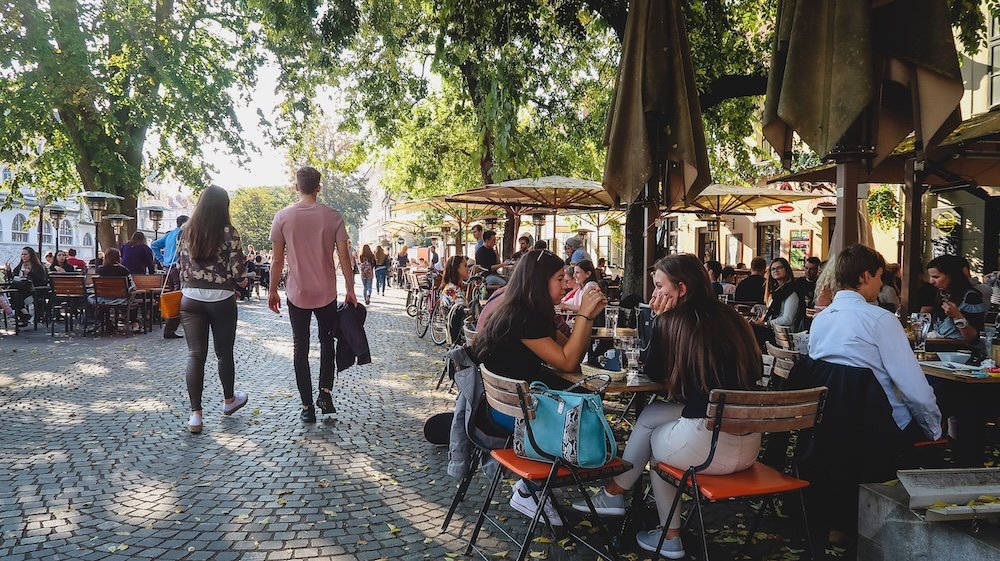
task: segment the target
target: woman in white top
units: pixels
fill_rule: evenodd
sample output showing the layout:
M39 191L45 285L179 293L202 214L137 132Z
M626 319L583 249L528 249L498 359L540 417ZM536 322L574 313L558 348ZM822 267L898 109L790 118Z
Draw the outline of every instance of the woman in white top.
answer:
M805 312L801 297L796 290L793 273L787 260L779 257L771 261L765 285L765 301L768 307L765 315L754 323L760 326L780 325L798 329L802 322Z
M573 294L560 305L563 309L575 312L579 311L583 296L587 292L594 290L601 290L597 280L597 272L592 261L588 260L583 260L575 265L573 275L577 288Z

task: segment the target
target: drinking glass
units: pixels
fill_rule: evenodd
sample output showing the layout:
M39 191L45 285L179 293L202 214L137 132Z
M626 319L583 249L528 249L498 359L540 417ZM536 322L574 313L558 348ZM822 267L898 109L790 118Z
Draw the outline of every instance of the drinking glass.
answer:
M922 313L912 313L910 320L910 325L913 336L913 349L915 352L922 353L926 351L926 343L927 335L930 329L931 322L930 314Z
M630 347L625 349L625 357L627 362L626 371L627 378L631 381L635 379L638 375L639 369L638 367L639 351L636 347Z
M617 332L617 327L620 307L616 306L607 306L605 309L606 325L613 335Z
M727 294L719 294L718 297L719 301L728 304L729 302L729 295Z
M767 312L767 307L762 304L755 304L750 310L750 314L753 320L753 321L757 321L764 317Z

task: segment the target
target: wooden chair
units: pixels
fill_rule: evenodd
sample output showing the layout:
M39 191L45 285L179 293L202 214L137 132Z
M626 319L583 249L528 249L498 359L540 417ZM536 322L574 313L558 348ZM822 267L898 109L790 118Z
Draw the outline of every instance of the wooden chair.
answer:
M696 466L679 467L660 462L653 468L657 475L678 488L667 519L669 521L680 506L680 501L685 491L695 499L692 511L697 511L705 561L709 559L708 546L702 511L702 500L710 503L767 496L758 511L743 547L753 538L761 518L772 505L775 496L792 493L798 494L802 507L803 526L811 558L815 558L809 534L808 520L802 490L809 486L809 482L798 477L797 464L793 464L793 475L788 475L758 461L746 470L726 475L698 475L710 466L714 458L720 433L744 434L749 433L776 433L813 428L821 419L827 388L821 387L804 390L788 391L752 391L714 390L710 392L706 426L712 433L711 449L704 463ZM665 529L653 558L657 560L667 533ZM804 444L811 449L811 439L805 444L800 436L799 446ZM692 521L694 512L688 512L687 522ZM743 557L741 552L733 557L738 559Z
M474 343L474 341L477 331L467 323L463 327L463 331L466 345L470 345Z
M794 344L792 336L792 331L790 327L777 325L772 325L776 342L781 348L789 350L794 350Z
M776 358L779 358L791 360L795 360L799 357L799 353L793 350L785 349L777 346L769 342L765 342L765 347L768 354Z
M97 322L102 323L105 314L109 314L114 310L114 324L117 325L120 311L124 311L126 315L126 323L130 325L130 316L133 309L138 310L142 309L138 304L129 288L128 277L94 276L95 316ZM108 303L109 300L124 300L124 302L117 304ZM132 336L132 330L130 326L126 331ZM145 315L143 311L143 326L145 323Z
M568 536L589 549L603 559L616 560L620 558L611 543L611 536L604 523L596 513L585 484L615 476L630 469L631 465L616 457L600 468L586 469L576 467L557 456L549 456L551 463L531 460L516 456L512 448L491 451L491 455L500 465L493 480L481 509L466 551L467 555L475 551L486 560L491 558L475 545L484 522L489 520L492 525L521 547L515 561L523 561L527 554L540 518L544 515L545 504L550 500L561 518L565 518L552 493L552 489L574 485L587 502L590 512L587 517L594 528L601 532L607 545L601 549L589 543L585 537L569 529ZM527 529L527 534L522 542L517 542L501 524L501 520L490 517L488 512L505 470L542 488L540 492L531 492L539 506ZM523 423L528 440L537 450L530 422L535 416L528 382L498 376L481 367L486 399L490 407Z
M144 316L146 320L144 327L147 331L152 331L152 323L155 317L159 325L162 325L162 318L158 312L159 307L158 303L160 291L162 290L165 278L165 274L135 274L132 275L136 290L136 295L144 310Z
M84 275L60 274L50 276L51 309L52 317L50 324L50 336L54 336L56 312L62 313L64 321L64 334L73 331L74 316L78 313L82 313L85 333L87 326L86 301L86 279Z

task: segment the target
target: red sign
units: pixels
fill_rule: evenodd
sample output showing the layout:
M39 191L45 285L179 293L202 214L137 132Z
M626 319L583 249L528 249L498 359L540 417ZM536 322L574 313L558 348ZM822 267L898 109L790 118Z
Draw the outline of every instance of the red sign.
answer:
M778 212L785 213L793 212L795 209L792 205L788 204L785 204L777 206L775 210Z

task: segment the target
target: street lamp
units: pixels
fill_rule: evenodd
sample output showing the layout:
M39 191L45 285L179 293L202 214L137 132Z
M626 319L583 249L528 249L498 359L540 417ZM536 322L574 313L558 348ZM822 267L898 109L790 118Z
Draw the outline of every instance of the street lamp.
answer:
M487 216L482 218L485 228L491 230L495 230L497 224L498 218L495 216Z
M66 210L65 208L59 205L54 205L49 208L49 215L54 225L55 233L55 253L58 254L59 250L59 245L60 223L65 218Z
M165 207L157 206L150 206L148 207L142 207L136 210L146 210L148 213L148 218L154 225L154 240L158 239L158 230L163 219L164 213L167 209Z
M95 191L87 191L76 196L84 199L94 221L95 230L94 241L94 262L96 267L98 250L99 226L103 218L103 214L108 210L110 200L124 200L124 197L105 192Z

